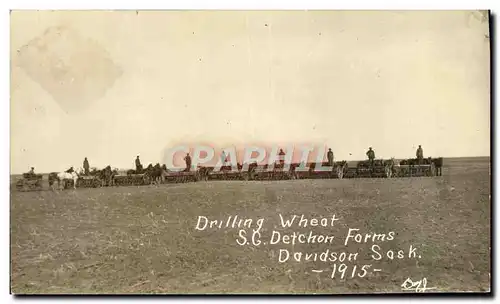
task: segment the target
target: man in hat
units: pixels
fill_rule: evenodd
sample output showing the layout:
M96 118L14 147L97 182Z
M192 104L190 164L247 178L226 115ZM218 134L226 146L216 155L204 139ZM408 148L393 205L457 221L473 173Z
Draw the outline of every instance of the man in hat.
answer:
M375 153L372 149L372 147L369 147L369 149L366 153L367 156L371 166L373 166L375 158Z
M328 164L328 166L333 166L334 158L333 152L332 151L330 147L327 154Z
M421 165L423 161L423 150L420 144L416 152L417 161L418 165Z
M284 166L285 158L285 151L284 153L283 149L280 149L279 153L278 154L279 164L282 166Z
M30 171L27 173L30 175L35 175L34 168L35 167L31 167Z
M136 174L140 174L142 171L142 165L139 158L139 155L137 155L135 162L136 170Z
M86 156L83 162L84 174L86 176L88 176L90 172L90 168L89 163L87 159L87 158Z
M189 172L191 168L191 158L188 152L184 159L186 163L186 172Z

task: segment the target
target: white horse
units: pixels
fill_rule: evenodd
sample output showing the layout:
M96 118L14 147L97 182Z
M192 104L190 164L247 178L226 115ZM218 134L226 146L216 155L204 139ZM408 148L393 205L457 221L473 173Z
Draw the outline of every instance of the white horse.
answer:
M80 175L84 175L85 171L83 167L80 167L76 169L75 171L80 177Z
M61 183L61 181L65 183L68 180L73 180L73 187L76 191L76 187L79 176L78 175L76 172L69 173L65 172L61 172L50 176L49 174L49 183L51 183L53 186L53 181L52 179L52 184L50 181L51 178L57 180L58 186L59 190L60 189Z

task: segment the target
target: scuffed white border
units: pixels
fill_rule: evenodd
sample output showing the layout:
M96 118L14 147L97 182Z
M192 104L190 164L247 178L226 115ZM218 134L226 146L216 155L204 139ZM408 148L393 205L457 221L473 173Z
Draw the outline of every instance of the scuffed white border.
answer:
M9 19L9 9L16 9L227 9L236 9L240 10L251 9L369 9L385 10L389 9L446 10L477 9L489 9L498 14L500 10L498 0L451 0L447 1L429 0L386 0L382 1L368 0L333 1L323 0L285 0L281 1L263 0L200 0L157 1L147 0L136 1L124 0L115 1L95 0L74 1L66 0L47 0L39 1L33 0L15 1L3 0L0 5L1 9L0 13L2 44L1 51L3 60L0 61L2 74L1 88L2 98L0 113L1 134L4 144L1 149L2 159L0 170L1 198L2 215L4 219L2 226L1 239L2 248L1 252L0 267L1 303L10 303L16 301L10 294L10 258L9 254L10 242L10 200L9 191L10 169L10 97L9 92L10 88ZM426 300L430 302L443 300L454 301L454 298L440 298L432 299L416 297L414 298L379 298L374 301L381 303L387 301L409 302ZM107 301L119 301L128 300L124 298L90 298L78 299L81 303L103 303ZM289 298L278 300L287 301L299 300L303 302L344 300L338 297L317 299L300 297L295 299ZM187 300L186 298L179 299L159 297L155 300L168 300L180 303ZM373 299L365 298L350 299L354 302L366 302ZM127 301L154 300L151 298L140 298L136 297ZM32 299L33 302L50 301L57 300L54 298L48 299ZM253 299L228 298L229 301L248 301ZM279 299L270 298L266 299L262 298L258 301L266 302ZM202 303L207 299L190 299L190 301ZM70 301L75 299L65 298L60 298L59 301ZM220 297L212 301L223 301ZM497 88L498 78L493 85ZM498 245L498 232L495 237ZM498 48L495 56L498 60ZM498 156L496 149L493 155ZM465 302L473 302L472 298ZM497 249L496 258L499 254ZM497 184L491 187L496 188ZM494 216L498 216L497 212Z

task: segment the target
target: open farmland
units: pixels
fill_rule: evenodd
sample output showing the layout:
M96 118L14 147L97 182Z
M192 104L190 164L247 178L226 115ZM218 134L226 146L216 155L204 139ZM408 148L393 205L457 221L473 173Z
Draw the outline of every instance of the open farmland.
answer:
M401 285L408 277L417 280L427 278L427 287L435 287L434 291L488 291L490 287L490 158L468 158L464 159L446 159L442 177L429 177L389 179L298 180L261 182L220 181L135 187L116 187L57 191L11 192L11 289L14 293L329 293L401 292ZM273 229L284 233L303 232L336 236L332 244L283 244L237 245L238 229L220 229L194 230L199 216L222 221L234 215L244 218L265 219L261 233L263 242L270 239ZM279 249L307 252L337 251L359 252L358 260L346 263L350 270L356 265L371 264L382 271L369 273L363 277L331 278L332 262L310 261L278 263ZM360 244L353 242L344 247L344 240L350 228L356 228L361 233L396 233L394 240L378 243L382 250L407 250L411 246L417 247L419 258L374 261L370 258L372 242ZM330 227L280 228L279 214L285 216L330 217L334 214L340 219ZM312 269L329 269L329 272L313 273Z

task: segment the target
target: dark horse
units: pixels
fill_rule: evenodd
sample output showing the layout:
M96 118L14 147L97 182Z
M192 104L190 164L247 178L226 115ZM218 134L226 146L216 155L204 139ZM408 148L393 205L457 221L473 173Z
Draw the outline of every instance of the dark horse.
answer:
M434 163L436 170L436 176L442 176L443 158L441 157L437 158L434 158L430 160Z
M100 170L97 176L99 177L102 182L102 186L113 186L114 184L114 176L117 175L118 172L116 170L112 170L110 165L109 165L102 170Z
M168 171L166 166L165 163L162 167L158 162L154 167L151 163L145 170L145 176L147 176L152 184L153 183L158 184L163 182L166 175Z

